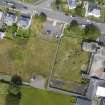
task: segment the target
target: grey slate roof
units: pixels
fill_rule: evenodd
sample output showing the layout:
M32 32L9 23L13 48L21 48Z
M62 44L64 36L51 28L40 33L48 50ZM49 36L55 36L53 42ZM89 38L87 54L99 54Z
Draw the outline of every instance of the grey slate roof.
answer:
M30 18L31 17L25 14L21 14L23 15L20 15L19 20L19 24L24 27L25 27L29 24Z
M77 98L77 100L76 105L92 105L92 102L89 100L82 98Z
M9 12L5 14L4 21L6 24L11 26L12 24L16 22L17 19L16 14Z

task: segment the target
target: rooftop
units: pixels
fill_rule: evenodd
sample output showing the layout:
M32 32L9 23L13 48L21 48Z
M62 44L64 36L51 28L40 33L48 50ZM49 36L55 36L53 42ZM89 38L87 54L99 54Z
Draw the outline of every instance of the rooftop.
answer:
M100 14L100 9L96 4L90 3L89 2L88 11L89 12L88 15L89 15L97 17L100 17L101 13Z
M17 18L16 14L9 12L7 14L6 12L4 19L4 23L5 23L9 26L13 25L13 22L14 24L17 20Z
M26 14L21 14L18 20L18 25L19 27L28 28L30 26L31 22L31 16Z
M89 100L82 98L77 98L77 100L76 105L92 105L92 102Z

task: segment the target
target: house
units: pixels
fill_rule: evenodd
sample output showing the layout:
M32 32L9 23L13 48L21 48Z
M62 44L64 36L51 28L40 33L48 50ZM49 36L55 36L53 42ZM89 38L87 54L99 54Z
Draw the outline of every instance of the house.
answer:
M68 0L68 3L69 9L75 9L77 5L76 0Z
M8 25L6 26L11 26L15 23L17 22L17 18L16 14L9 12L5 14L4 19L4 23Z
M0 39L3 39L5 35L5 33L4 32L0 32Z
M32 16L31 16L27 14L21 14L18 20L18 24L17 22L18 27L20 27L26 29L30 27L32 19Z
M92 105L92 102L90 100L82 98L77 98L76 105Z
M88 16L92 16L97 17L97 18L101 16L101 11L99 7L95 4L89 3L88 6Z

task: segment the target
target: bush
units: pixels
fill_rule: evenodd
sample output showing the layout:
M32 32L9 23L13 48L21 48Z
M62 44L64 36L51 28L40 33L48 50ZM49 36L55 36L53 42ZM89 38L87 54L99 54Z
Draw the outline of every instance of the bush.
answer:
M17 28L18 28L16 24L13 24L12 29L12 34L13 34L17 32Z
M9 90L9 94L11 94L17 96L20 94L20 89L22 84L22 80L20 76L16 75L14 75L11 79L9 88L8 92Z
M83 16L83 5L81 4L82 5L78 5L75 10L76 11L76 15L81 16Z
M84 39L87 39L96 40L100 34L101 34L99 29L93 24L89 24L88 26L87 24L84 30L84 34L82 35L84 35Z
M16 75L12 76L11 80L11 84L15 86L21 86L22 84L22 78L20 76Z
M60 6L61 0L56 0L55 3L58 7L59 4Z
M45 13L43 12L41 12L39 16L36 16L36 19L38 19L42 22L46 21L47 17Z
M76 20L72 20L70 24L70 28L74 27L78 27L79 25L77 21Z

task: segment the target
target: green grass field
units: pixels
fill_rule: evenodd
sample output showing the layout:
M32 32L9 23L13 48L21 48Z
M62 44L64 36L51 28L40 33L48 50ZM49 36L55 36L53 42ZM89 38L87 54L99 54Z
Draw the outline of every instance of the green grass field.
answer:
M40 27L41 26L37 26L36 27L37 23L36 21L34 25L34 20L33 23L29 33L28 32L29 37L28 39L26 38L21 37L11 38L12 37L11 32L8 32L6 36L10 38L6 38L0 41L0 58L1 56L0 63L0 73L2 73L12 75L16 73L19 73L22 77L25 80L29 80L31 78L32 74L35 74L42 75L47 78L47 75L48 77L50 71L49 70L50 65L54 56L56 48L56 39L54 38L50 38L43 36L45 35L40 35L40 31L39 33L38 30ZM37 29L35 28L37 27Z
M72 105L74 105L75 101L75 98L74 97L66 96L50 92L41 90L39 90L29 87L22 87L21 91L22 93L22 98L19 100L14 99L14 97L10 97L12 96L8 95L7 88L8 90L8 85L1 83L0 84L0 105L69 105L67 104Z

